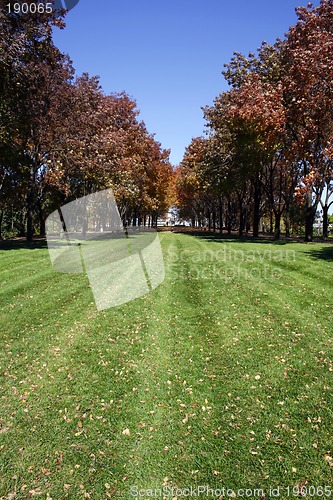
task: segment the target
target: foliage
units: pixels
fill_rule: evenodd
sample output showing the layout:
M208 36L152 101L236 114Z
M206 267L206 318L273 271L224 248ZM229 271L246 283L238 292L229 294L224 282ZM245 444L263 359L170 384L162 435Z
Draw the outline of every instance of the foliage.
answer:
M325 190L331 195L333 145L333 58L333 0L322 0L319 6L300 7L296 9L298 20L289 30L284 40L278 39L273 46L263 42L256 55L251 52L248 57L236 52L223 74L232 88L216 98L213 106L203 108L209 129L208 143L211 147L211 151L197 168L210 174L209 194L214 186L228 198L240 192L245 183L252 186L251 205L254 235L258 235L259 219L266 215L275 217L275 236L279 238L281 219L284 215L287 235L292 225L290 219L292 206L299 204L304 206L304 220L306 240L311 240L315 213ZM240 232L243 219L242 213L243 207L238 207ZM221 178L230 183L223 182L225 188L221 191Z

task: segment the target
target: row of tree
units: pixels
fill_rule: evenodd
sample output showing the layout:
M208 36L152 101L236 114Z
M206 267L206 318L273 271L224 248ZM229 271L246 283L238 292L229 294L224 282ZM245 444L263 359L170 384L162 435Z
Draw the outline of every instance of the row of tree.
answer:
M240 234L252 227L254 236L258 236L260 220L268 221L263 224L279 238L283 221L287 236L293 230L304 226L306 241L312 241L314 219L320 203L323 210L324 236L328 230L328 211L333 202L330 197L333 192L333 0L321 0L319 7L300 7L296 9L298 20L295 26L291 27L283 40L278 39L273 46L263 42L256 54L250 53L248 57L236 52L223 73L231 89L215 98L213 106L203 108L208 130L207 137L193 138L177 171L177 187L178 203L184 216L191 217L195 225L208 224L214 228L227 228L229 232L238 226Z
M26 235L29 241L36 232L44 234L46 217L62 204L104 188L113 188L124 223L129 224L154 223L160 213L166 210L170 204L173 171L168 154L147 130L145 124L139 120L135 101L125 93L104 95L97 77L90 77L86 74L75 78L72 64L69 58L54 45L52 34L54 27L64 28L64 12L26 14L20 15L10 12L1 1L0 16L0 233Z

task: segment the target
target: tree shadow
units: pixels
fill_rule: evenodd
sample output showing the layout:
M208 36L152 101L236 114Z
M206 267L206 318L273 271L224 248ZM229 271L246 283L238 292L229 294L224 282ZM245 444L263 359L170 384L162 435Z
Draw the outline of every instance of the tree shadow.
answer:
M266 235L268 236L263 235L255 238L251 235L247 235L239 236L239 234L216 233L203 231L174 230L173 233L180 233L184 234L201 239L208 242L211 241L225 243L229 242L250 243L270 244L281 245L285 245L289 243L294 243L302 240L296 239L290 239L282 238L278 240L274 240L272 236Z
M25 249L29 250L43 249L47 248L47 244L46 239L37 239L30 242L28 242L23 238L18 238L16 239L0 240L0 251L5 250L18 250Z
M329 262L333 262L333 245L328 245L319 249L309 250L311 251L306 252L309 256L315 259L325 260Z

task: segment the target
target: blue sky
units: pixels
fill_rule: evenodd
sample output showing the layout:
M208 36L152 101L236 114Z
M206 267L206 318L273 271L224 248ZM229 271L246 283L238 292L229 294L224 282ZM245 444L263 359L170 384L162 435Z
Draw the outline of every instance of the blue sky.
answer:
M87 72L91 75L99 75L105 93L125 91L136 100L141 119L145 121L148 129L166 149L171 149L171 162L175 165L181 161L185 148L193 138L204 133L204 122L201 107L211 103L217 95L228 88L222 73L224 63L229 62L234 51L245 53L256 50L263 40L273 44L277 37L282 37L296 21L295 6L308 3L304 0L240 0L236 1L214 0L140 0L80 0L77 6L66 17L66 30L56 30L54 36L55 43L63 51L70 55L77 73Z

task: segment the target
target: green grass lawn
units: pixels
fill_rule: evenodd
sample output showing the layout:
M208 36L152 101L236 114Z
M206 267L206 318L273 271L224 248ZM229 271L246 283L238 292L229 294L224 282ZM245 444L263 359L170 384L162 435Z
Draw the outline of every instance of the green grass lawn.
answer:
M150 294L119 307L97 312L87 276L59 274L51 266L46 245L42 242L9 245L0 248L0 328L1 342L0 499L22 499L38 496L43 499L84 498L98 499L118 497L124 499L157 497L163 487L166 498L180 498L185 489L208 486L220 495L223 487L238 493L239 488L249 488L257 498L270 498L269 489L280 487L280 498L290 498L303 486L304 498L319 498L322 486L325 496L332 490L333 452L333 358L332 354L333 328L333 246L327 244L279 243L198 236L188 234L160 233L166 268L165 282ZM206 491L201 498L215 498Z

